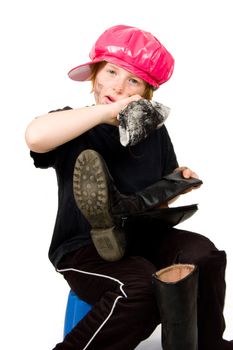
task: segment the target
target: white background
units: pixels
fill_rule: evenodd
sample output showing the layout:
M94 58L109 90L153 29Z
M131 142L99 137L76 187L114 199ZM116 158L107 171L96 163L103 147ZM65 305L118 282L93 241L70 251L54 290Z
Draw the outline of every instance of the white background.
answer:
M193 218L183 224L184 228L204 234L214 241L218 248L227 250L228 262L226 274L227 289L225 311L226 324L225 339L233 339L233 297L232 198L232 81L233 76L232 21L231 0L191 0L148 0L144 2L118 1L33 0L9 1L0 4L1 63L0 68L1 100L1 149L1 192L1 241L0 264L1 269L0 306L1 349L9 350L14 348L40 350L52 349L54 345L62 339L64 312L69 288L61 276L56 273L47 256L56 213L57 201L56 179L53 170L35 170L24 140L24 132L27 125L33 118L50 110L69 105L73 107L82 106L92 102L89 83L76 83L67 78L67 72L75 66L89 60L88 54L93 43L106 28L118 24L134 25L149 31L159 38L176 59L174 76L155 94L155 99L171 107L171 113L166 123L171 136L181 165L187 165L196 171L204 182L202 188L182 199L187 203L199 202L199 211Z

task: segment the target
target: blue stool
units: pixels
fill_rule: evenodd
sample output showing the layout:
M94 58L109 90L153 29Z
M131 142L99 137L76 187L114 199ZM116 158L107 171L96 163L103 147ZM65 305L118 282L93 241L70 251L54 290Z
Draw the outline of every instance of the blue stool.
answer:
M70 291L68 297L65 316L64 329L64 337L72 330L74 326L76 326L79 321L87 314L92 307L91 305L82 300L71 290Z

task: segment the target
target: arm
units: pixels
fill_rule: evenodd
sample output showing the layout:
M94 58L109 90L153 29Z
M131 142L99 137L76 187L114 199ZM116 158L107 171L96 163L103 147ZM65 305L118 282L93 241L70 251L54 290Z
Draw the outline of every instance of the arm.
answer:
M34 119L27 127L25 134L26 143L31 150L40 153L45 153L63 144L84 133L88 130L100 124L118 125L117 116L122 109L131 102L142 98L138 95L135 95L128 98L123 99L113 103L104 105L96 105L77 109L60 111L61 112L54 112L46 114Z

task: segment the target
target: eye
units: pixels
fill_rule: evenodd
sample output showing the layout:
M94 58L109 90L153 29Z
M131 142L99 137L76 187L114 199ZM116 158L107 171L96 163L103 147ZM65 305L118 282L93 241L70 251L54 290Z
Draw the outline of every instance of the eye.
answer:
M107 72L111 75L112 75L116 74L116 71L112 69L108 69Z
M139 83L139 81L138 80L134 78L130 78L129 80L132 85L138 85Z

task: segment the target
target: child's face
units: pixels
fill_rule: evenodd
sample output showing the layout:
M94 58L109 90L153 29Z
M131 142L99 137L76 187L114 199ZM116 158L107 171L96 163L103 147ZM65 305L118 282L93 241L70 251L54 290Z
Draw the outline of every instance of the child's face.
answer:
M96 78L94 84L94 96L97 104L109 104L114 102L131 96L137 94L143 96L146 87L146 83L141 79L124 69L116 65L109 63L104 64L96 74Z

